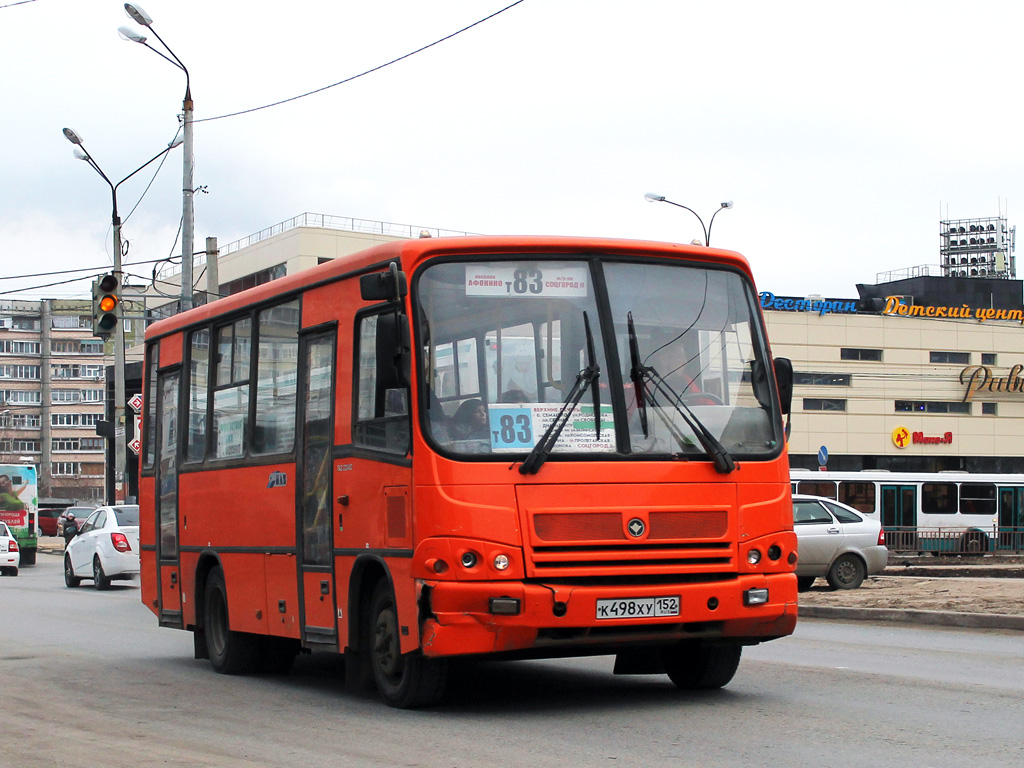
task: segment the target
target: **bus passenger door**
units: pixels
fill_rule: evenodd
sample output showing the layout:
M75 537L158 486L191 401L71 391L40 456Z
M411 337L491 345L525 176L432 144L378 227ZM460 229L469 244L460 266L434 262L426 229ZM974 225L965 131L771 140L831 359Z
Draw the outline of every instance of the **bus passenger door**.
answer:
M300 383L299 392L300 412L297 521L301 584L300 599L302 638L305 645L337 647L336 597L333 567L332 480L333 419L332 414L335 355L334 336L332 332L306 336L301 340Z
M997 548L1002 549L1010 549L1019 550L1024 547L1024 487L999 487L998 514L998 529Z
M902 485L882 485L881 490L881 523L886 532L886 542L889 549L918 549L916 528L917 497L916 486Z
M178 419L180 369L176 369L159 374L156 419L157 458L155 479L156 495L159 622L160 626L182 627L181 589L180 578L178 509Z

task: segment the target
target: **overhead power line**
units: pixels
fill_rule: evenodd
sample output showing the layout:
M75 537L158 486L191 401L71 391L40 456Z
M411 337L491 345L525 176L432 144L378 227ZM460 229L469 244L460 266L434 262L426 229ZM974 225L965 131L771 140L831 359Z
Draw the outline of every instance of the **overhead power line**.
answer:
M295 96L265 105L218 116L193 120L193 123L208 122L237 116L275 107L307 97L353 81L357 79L402 61L451 39L495 17L524 2L524 0L517 0L507 6L465 27L437 40L387 62L332 84Z

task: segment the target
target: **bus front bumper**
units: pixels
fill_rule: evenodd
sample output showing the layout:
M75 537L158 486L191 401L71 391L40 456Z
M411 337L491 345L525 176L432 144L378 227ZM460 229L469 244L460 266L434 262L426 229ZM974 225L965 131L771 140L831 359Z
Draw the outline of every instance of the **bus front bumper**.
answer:
M423 607L427 616L422 625L421 645L424 655L437 657L458 655L529 652L562 656L576 649L580 654L606 652L639 644L666 644L691 638L713 638L751 644L792 634L797 619L797 588L794 574L747 574L726 581L635 586L585 586L508 582L421 582ZM634 609L644 613L651 600L678 598L678 615L643 618L609 618L609 605L620 613Z

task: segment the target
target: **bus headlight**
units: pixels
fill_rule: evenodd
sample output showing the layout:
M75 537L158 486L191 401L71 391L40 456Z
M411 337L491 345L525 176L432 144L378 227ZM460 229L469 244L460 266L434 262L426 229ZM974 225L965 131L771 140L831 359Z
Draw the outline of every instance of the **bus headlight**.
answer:
M501 571L507 570L510 564L510 560L506 554L499 554L494 557L493 565L496 570Z
M761 560L762 556L760 550L755 548L748 551L747 558L748 562L752 565L757 565Z

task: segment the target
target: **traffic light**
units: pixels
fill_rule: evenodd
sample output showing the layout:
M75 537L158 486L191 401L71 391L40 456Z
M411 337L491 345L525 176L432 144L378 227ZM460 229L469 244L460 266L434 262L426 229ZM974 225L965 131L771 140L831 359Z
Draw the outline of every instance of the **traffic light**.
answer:
M93 300L92 305L93 335L106 339L114 333L119 319L119 313L118 309L120 302L118 277L113 274L109 274L94 280L92 288Z

